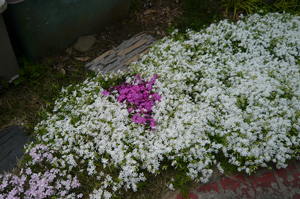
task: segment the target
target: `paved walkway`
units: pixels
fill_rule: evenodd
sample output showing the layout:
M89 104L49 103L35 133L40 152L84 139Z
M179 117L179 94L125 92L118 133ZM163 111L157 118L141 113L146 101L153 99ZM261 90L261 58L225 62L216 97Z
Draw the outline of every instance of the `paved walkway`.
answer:
M189 199L300 199L300 161L295 161L290 163L286 169L272 170L261 170L257 173L253 175L249 176L240 174L231 176L226 176L220 177L206 184L203 184L191 191L189 195ZM176 194L167 199L184 199L180 194Z

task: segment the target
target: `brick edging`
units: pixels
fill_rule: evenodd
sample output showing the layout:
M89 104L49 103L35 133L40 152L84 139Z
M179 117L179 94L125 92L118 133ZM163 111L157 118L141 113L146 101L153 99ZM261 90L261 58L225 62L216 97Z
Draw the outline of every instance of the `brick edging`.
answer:
M188 198L191 199L240 199L246 198L253 199L263 199L268 198L277 199L300 199L300 161L291 161L286 169L279 169L271 170L263 169L253 175L249 176L241 174L234 175L230 176L221 176L214 181L209 183L200 185L189 193ZM177 194L174 199L184 199L181 194Z

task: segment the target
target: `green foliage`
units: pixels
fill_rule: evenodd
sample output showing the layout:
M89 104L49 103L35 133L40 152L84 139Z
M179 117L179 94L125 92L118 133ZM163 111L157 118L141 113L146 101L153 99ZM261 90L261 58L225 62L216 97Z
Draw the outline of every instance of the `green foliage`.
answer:
M253 13L260 10L264 4L264 1L260 0L222 0L223 6L225 10L225 14L228 16L232 15L235 18L240 14L242 13L247 14Z
M19 78L17 79L13 82L14 85L18 85L24 82L28 82L32 84L37 84L42 76L46 74L46 70L43 66L36 64L30 62L25 59L23 59L20 61L20 65Z
M237 166L233 165L234 164L229 163L228 159L224 154L220 152L221 153L216 154L216 159L220 164L220 165L224 170L225 174L230 174L237 173L238 171Z
M213 0L215 1L205 0L183 0L183 16L179 16L177 28L181 30L185 30L188 28L195 30L199 30L204 27L215 21L220 19L220 5L219 1Z
M231 17L235 19L241 14L251 14L257 12L288 12L296 14L300 14L300 4L298 0L222 0L222 6L224 10L227 17Z
M247 97L242 95L243 96L238 96L236 101L237 105L236 103L237 107L238 107L242 110L245 111L248 105L248 101Z
M134 12L138 10L142 7L142 0L131 0L130 3L130 9L129 7L130 11L130 12Z
M111 77L107 78L104 77L106 76L99 75L97 78L97 80L100 84L103 89L108 89L115 86L119 85L125 82L127 74L128 76L129 74L130 73L125 73L121 75L112 75Z
M233 19L237 19L240 14L250 14L260 12L264 13L271 12L287 12L295 14L300 14L300 5L299 0L182 0L183 4L183 16L179 17L177 26L175 28L182 30L186 30L187 28L195 30L199 30L212 23L221 19L225 17Z
M300 2L297 0L276 0L273 4L272 6L275 12L276 11L285 11L293 13L296 13L300 14Z
M191 178L186 175L186 171L183 170L181 171L178 170L174 178L174 183L173 181L174 187L175 189L180 190L180 191L183 196L183 197L187 198L191 187L192 182Z
M55 100L61 95L61 88L71 84L76 84L83 81L87 78L92 76L92 73L86 71L81 62L79 64L76 60L71 60L61 63L61 60L54 58L48 58L37 63L31 62L24 58L20 58L19 63L20 69L19 74L19 78L15 80L10 84L1 84L4 88L1 94L0 113L0 126L5 126L12 121L22 122L25 127L31 132L36 123L42 119L45 119L47 116L46 112L51 111ZM56 67L59 63L64 70L64 72ZM66 67L67 64L70 68Z

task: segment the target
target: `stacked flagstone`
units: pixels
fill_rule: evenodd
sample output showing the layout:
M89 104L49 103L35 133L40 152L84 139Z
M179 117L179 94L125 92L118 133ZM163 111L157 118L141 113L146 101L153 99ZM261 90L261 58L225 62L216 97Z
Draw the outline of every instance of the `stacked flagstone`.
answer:
M108 72L114 72L118 70L126 70L128 65L132 62L137 61L141 55L147 52L149 47L155 40L153 37L144 33L140 33L140 34L134 36L130 39L125 41L119 45L119 46L104 53L90 62L86 64L86 67L90 70L97 72L107 73Z

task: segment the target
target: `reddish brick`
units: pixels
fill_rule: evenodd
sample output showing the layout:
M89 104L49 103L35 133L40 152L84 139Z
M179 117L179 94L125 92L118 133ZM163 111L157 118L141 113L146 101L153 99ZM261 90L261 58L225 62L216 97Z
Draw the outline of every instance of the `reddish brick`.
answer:
M294 164L295 166L298 170L300 173L300 161L295 161Z
M281 178L282 183L287 187L289 187L291 190L294 187L300 187L300 172L298 172L294 166L289 166L288 168L284 169L280 169L275 172L278 177Z
M198 199L198 196L194 193L190 193L189 195L189 199Z
M262 176L257 176L249 177L249 179L253 185L255 189L258 187L263 187L261 188L267 187L271 187L272 184L275 183L277 184L277 181L273 173L274 172L268 172L261 175Z
M281 182L285 187L289 188L288 187L290 186L289 177L288 171L285 169L280 169L275 172L275 173L278 177L279 178L281 179L277 181Z
M287 167L287 168L284 169L288 171L288 173L292 173L297 172L297 169L296 162L290 162Z
M299 188L300 186L300 172L296 172L298 173L294 173L292 176L293 179L291 181L291 186L297 188L295 187Z
M216 183L208 183L210 184L205 184L201 186L196 190L199 192L210 192L212 191L219 192L218 184Z
M235 197L242 198L251 198L251 192L253 192L255 191L252 187L246 180L242 175L237 175L229 178L224 178L221 180L221 184L225 192L228 191L232 191L239 195Z
M182 195L178 194L180 195L177 195L176 199L185 199Z
M243 179L241 181L237 178L243 178L240 176L239 177L227 178L222 178L221 180L221 184L222 186L225 191L228 190L235 191L240 188L244 181Z
M274 172L277 176L278 176L282 178L287 178L288 176L288 170L286 169L279 169Z
M297 194L293 196L293 199L300 199L300 194Z

